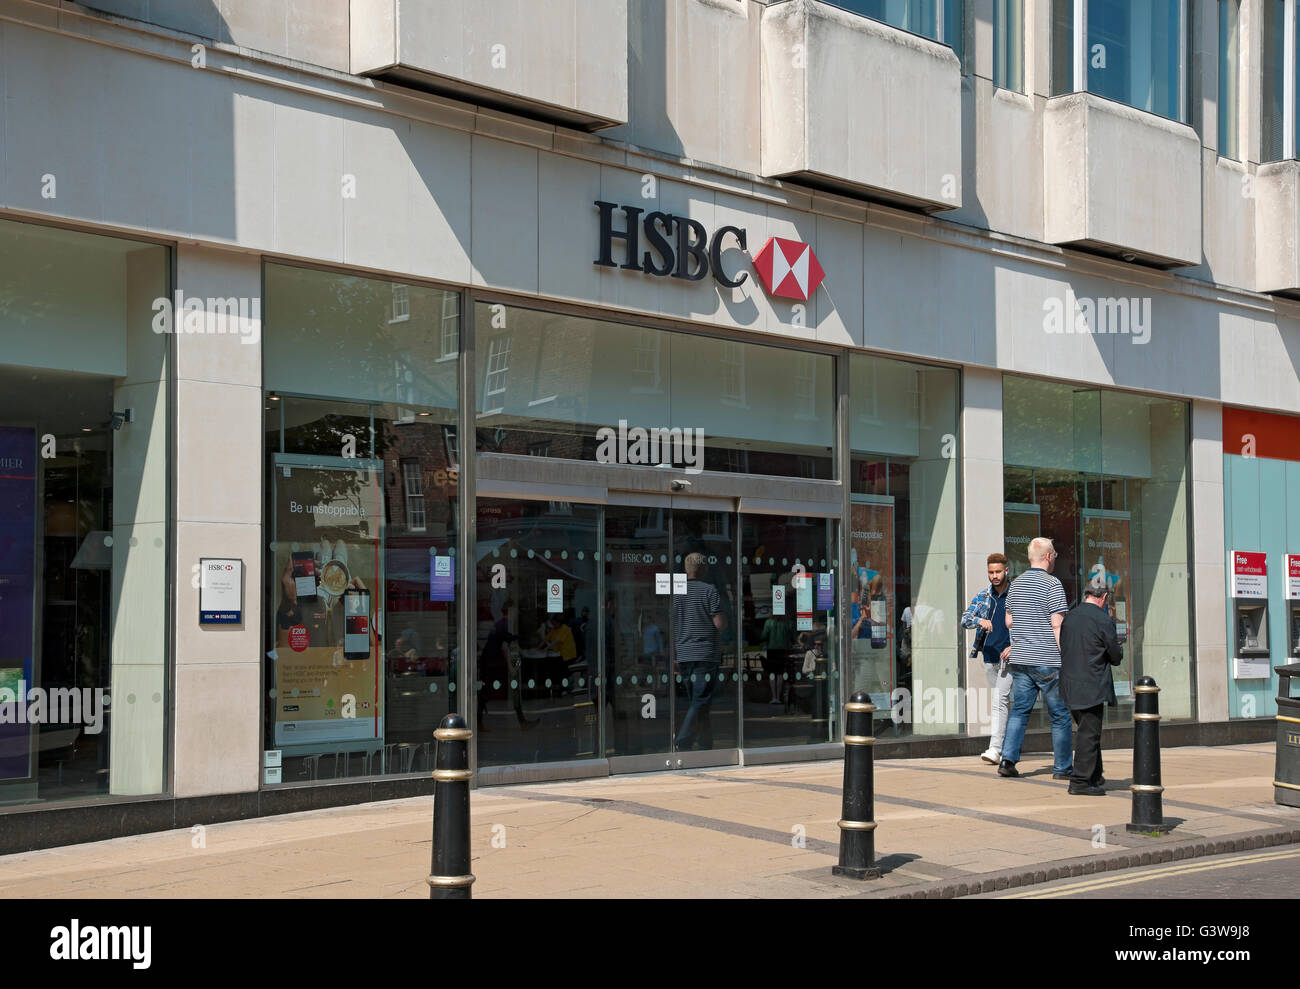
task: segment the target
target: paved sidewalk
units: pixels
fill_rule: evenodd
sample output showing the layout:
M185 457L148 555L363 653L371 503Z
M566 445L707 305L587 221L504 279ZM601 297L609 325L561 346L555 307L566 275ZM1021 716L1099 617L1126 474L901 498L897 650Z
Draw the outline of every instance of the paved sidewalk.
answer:
M1048 878L1049 868L1074 859L1105 869L1164 846L1167 854L1193 840L1272 835L1268 843L1300 839L1300 811L1273 804L1273 744L1174 748L1162 752L1165 818L1178 826L1163 839L1127 834L1130 751L1106 751L1107 797L1073 797L1051 776L1050 755L1027 755L1019 765L1025 778L1006 781L976 758L883 760L876 763L877 858L886 875L870 884L835 878L842 762L718 769L554 784L486 788L473 794L475 897L837 897L861 895L951 895L959 885L977 890L988 875ZM425 797L212 825L197 833L174 831L0 857L0 897L425 897L430 858L431 798Z

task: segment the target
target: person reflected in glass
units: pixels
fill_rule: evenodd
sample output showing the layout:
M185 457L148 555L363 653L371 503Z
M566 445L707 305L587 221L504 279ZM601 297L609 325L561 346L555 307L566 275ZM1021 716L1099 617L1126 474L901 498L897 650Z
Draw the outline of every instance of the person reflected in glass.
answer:
M673 625L675 636L675 666L681 675L689 703L675 741L677 750L713 748L710 710L717 684L720 665L720 633L728 627L719 592L714 586L700 579L706 563L705 554L694 552L686 556L684 563L687 579L687 594L673 596Z
M512 646L516 649L517 636L509 631L509 614L514 602L508 597L502 606L499 619L494 623L481 653L479 664L479 675L484 684L478 694L478 718L479 730L483 732L491 731L486 722L487 706L487 683L504 681L521 731L536 727L537 721L527 719L523 712L518 679L520 674L519 663L512 657Z
M786 672L792 641L792 631L791 624L785 616L771 615L765 621L759 641L765 650L763 665L764 672L768 679L771 694L770 705L779 705L783 703L781 694L785 683L784 676Z

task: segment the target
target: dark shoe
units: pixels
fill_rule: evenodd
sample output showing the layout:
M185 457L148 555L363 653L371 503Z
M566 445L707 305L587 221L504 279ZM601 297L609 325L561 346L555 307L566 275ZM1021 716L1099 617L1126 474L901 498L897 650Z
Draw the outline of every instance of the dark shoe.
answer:
M1106 791L1102 787L1096 786L1081 786L1072 783L1068 789L1068 793L1072 795L1078 795L1101 796L1106 795Z
M1072 778L1072 774L1068 771L1063 773L1054 773L1052 777L1053 780L1062 780L1067 781Z
M997 771L1000 776L1010 778L1017 777L1020 775L1014 763L1004 759L999 763Z
M519 719L519 729L522 731L528 731L536 728L540 721L540 719L531 720L525 719Z

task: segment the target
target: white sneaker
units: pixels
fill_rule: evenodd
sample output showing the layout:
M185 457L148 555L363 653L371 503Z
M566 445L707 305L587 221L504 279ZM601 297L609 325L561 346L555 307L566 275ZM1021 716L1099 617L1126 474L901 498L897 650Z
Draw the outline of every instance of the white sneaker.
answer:
M993 765L997 765L1000 761L1001 757L1001 752L990 748L980 755L980 757L983 762Z

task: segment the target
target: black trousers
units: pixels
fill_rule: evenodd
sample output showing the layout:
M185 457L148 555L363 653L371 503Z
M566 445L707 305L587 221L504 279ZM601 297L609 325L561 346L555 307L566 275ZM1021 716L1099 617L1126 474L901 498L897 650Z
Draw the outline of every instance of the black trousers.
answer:
M1070 783L1082 786L1098 786L1103 778L1101 748L1101 733L1105 704L1099 704L1093 707L1071 711L1076 730L1073 773Z

